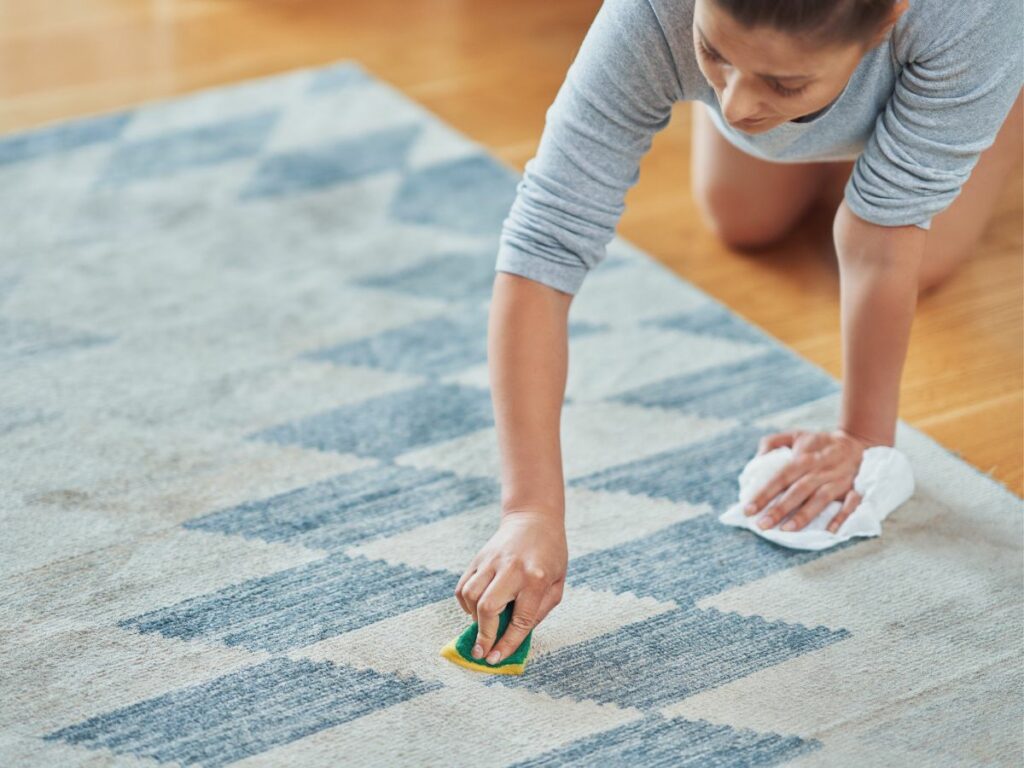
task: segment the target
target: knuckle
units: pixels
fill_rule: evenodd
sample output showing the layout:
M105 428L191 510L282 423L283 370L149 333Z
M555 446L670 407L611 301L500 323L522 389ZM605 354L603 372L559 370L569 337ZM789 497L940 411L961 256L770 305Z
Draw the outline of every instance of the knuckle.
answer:
M530 614L515 614L509 622L509 627L512 628L527 631L534 626L536 622Z
M820 486L813 494L813 499L817 502L822 503L826 503L830 501L834 498L834 494L833 489L827 486Z
M795 501L801 498L805 498L811 495L812 490L811 483L805 478L801 478L795 482L790 487L790 493L786 494L786 501Z
M514 571L523 572L526 568L526 563L523 557L518 554L509 554L504 560L505 567Z
M544 568L537 566L527 566L524 571L524 575L529 579L533 581L541 582L547 580L547 573Z
M778 523L781 518L785 516L785 512L777 507L773 507L764 514L764 519L768 520L772 526Z
M813 492L814 486L813 480L807 478L803 478L795 483L793 486L793 495L801 495L805 496L809 495Z
M477 604L477 612L486 615L493 615L499 613L503 608L503 606L499 608L494 602L493 600L487 599L482 599Z

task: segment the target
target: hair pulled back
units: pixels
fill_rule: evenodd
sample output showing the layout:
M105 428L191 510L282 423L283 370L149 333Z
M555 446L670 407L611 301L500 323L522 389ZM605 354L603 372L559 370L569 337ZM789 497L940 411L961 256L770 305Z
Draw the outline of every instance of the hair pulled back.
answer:
M742 25L749 28L766 27L798 37L817 46L827 46L867 42L879 30L893 9L895 0L713 0L715 5L726 12Z

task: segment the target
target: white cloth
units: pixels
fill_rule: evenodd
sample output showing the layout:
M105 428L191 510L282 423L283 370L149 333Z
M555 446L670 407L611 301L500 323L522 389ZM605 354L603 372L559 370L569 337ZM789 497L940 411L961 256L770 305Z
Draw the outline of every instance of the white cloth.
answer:
M842 506L841 501L833 501L807 525L796 531L781 530L781 522L764 531L757 526L765 511L747 516L742 509L792 457L794 451L788 447L781 447L755 457L746 465L739 477L739 501L720 515L718 520L727 525L746 528L768 540L795 549L820 550L857 536L868 537L881 536L881 523L890 513L912 496L915 487L912 469L906 456L896 449L878 445L864 451L860 469L854 481L854 488L862 497L860 504L834 534L825 528Z

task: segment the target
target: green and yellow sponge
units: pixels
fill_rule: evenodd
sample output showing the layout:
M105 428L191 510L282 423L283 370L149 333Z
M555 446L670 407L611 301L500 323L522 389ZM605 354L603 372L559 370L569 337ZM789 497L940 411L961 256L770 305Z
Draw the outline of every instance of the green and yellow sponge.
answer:
M469 669L494 674L519 675L523 673L530 647L533 630L528 633L521 644L513 653L493 664L488 663L485 658L476 659L470 654L475 643L478 630L478 622L475 621L457 637L442 648L440 654L454 663ZM499 624L496 643L503 635L512 617L514 601L510 601L499 616Z

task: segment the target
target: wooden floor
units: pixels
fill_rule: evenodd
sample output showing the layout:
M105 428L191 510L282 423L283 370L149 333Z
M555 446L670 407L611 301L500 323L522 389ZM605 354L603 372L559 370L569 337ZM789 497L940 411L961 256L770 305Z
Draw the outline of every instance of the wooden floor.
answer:
M519 170L534 153L548 108L599 4L597 0L195 0L0 0L0 132L7 132L257 76L353 58ZM1020 494L1024 480L1022 262L1022 171L1016 168L997 215L975 257L952 281L920 303L902 388L901 416ZM839 376L838 282L830 240L831 213L822 205L786 243L756 258L728 251L705 229L689 192L689 103L679 103L671 125L658 135L641 168L640 182L629 192L620 234L819 365Z

